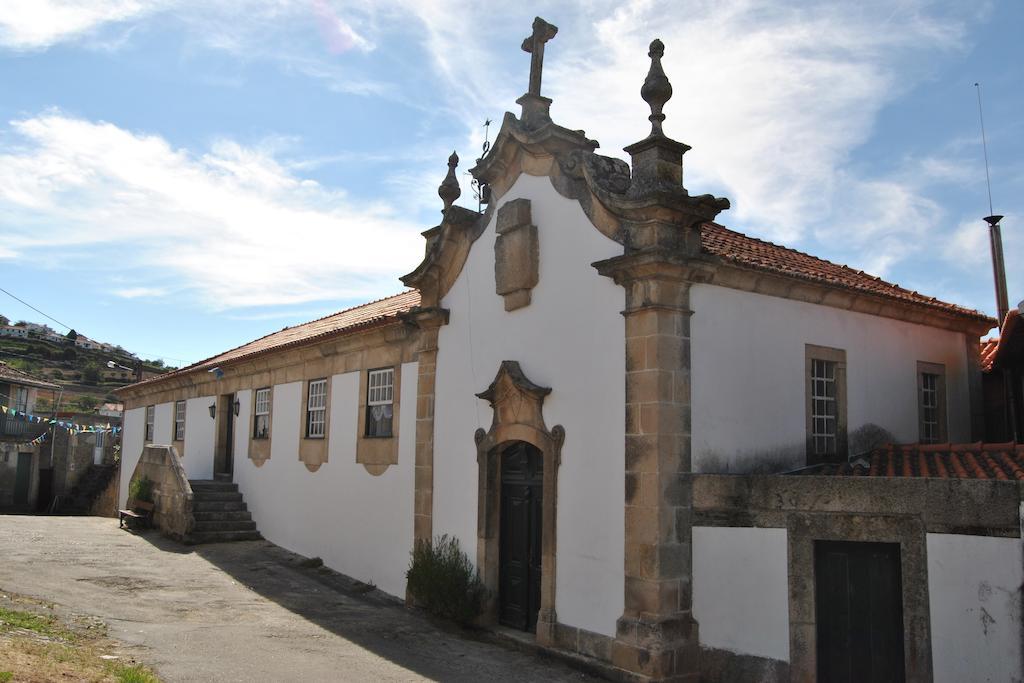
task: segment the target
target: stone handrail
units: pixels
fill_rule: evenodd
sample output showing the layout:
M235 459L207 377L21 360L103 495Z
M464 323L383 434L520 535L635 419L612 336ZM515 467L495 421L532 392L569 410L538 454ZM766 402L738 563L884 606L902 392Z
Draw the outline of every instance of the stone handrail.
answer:
M131 477L131 483L146 476L153 482L153 522L163 534L178 541L184 541L195 526L192 511L193 493L179 456L173 445L146 445Z

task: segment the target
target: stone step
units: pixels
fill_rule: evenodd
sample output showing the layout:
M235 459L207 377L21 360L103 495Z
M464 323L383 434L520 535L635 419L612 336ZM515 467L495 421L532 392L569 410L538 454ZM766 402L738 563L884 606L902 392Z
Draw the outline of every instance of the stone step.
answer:
M204 500L193 498L193 512L209 512L240 511L247 510L247 505L240 499L232 501L208 500Z
M240 520L226 521L222 520L214 521L197 521L192 533L199 533L229 531L256 531L256 523L251 520Z
M198 490L200 491L193 490L193 501L242 501L243 497L241 493L236 491L232 491Z
M215 543L254 540L263 540L258 531L214 531L212 532L194 532L188 536L187 542L190 544Z
M239 521L251 519L251 513L246 510L222 511L197 511L193 510L193 516L196 522L211 521Z
M213 480L190 480L189 483L194 492L200 491L204 492L211 491L237 491L238 487L236 483L230 482L225 482Z

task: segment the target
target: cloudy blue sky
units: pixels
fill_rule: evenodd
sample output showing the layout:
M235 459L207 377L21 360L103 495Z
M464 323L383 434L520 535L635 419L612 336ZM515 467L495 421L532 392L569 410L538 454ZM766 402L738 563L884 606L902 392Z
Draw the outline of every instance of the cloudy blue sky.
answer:
M647 70L647 43L658 36L667 44L664 65L676 92L666 110L666 133L693 146L686 158L687 188L726 196L734 203L722 219L729 227L873 272L902 285L991 313L994 308L987 236L980 218L989 214L974 81L982 82L995 209L1006 216L1003 229L1012 303L1024 295L1024 3L901 0L769 4L749 0L497 3L432 0L6 0L0 4L0 271L4 288L89 336L177 364L194 361L259 335L402 289L396 277L414 268L423 252L419 232L437 223L440 202L435 193L453 147L466 162L478 155L486 117L498 121L526 88L529 57L518 48L537 13L561 28L547 49L544 85L556 121L600 140L603 153L624 157L621 148L647 134L646 109L637 92ZM0 294L0 313L38 321L39 315ZM473 204L465 177L462 204Z

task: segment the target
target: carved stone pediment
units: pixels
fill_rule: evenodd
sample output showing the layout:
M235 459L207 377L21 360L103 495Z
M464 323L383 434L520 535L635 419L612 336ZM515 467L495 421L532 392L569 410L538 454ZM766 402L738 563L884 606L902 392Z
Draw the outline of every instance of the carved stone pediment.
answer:
M533 384L523 373L517 361L503 361L495 378L487 390L476 395L477 397L488 401L493 409L492 433L498 426L506 427L517 425L525 426L543 433L549 432L544 422L542 410L544 399L552 389Z
M418 289L421 294L421 305L425 307L437 307L444 296L450 289L461 272L472 244L479 235L491 215L490 211L482 215L474 211L456 206L452 206L445 210L441 224L422 233L427 240L424 260L410 273L399 278L406 286Z

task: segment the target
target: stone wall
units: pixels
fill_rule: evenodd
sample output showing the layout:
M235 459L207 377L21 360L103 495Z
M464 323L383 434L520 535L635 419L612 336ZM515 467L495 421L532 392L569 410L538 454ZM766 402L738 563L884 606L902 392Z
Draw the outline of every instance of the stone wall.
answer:
M89 512L90 515L104 517L118 517L118 497L120 473L118 470L111 478L103 492L94 500Z
M963 622L974 603L965 598L957 602L943 595L932 595L931 574L942 564L945 584L975 586L979 569L958 569L934 555L937 544L969 544L964 539L992 540L998 547L999 566L985 567L1018 608L1020 603L1019 568L1021 553L1021 502L1024 497L1024 483L1011 481L807 476L691 475L695 536L713 536L729 528L784 531L786 541L785 566L788 615L777 610L775 627L789 633L788 663L780 653L765 659L765 653L735 648L721 649L722 643L704 643L701 669L705 680L813 681L816 675L817 629L815 606L814 546L817 541L881 542L899 544L906 681L933 681L944 665L942 634L966 632L975 652L984 650L995 636L993 629L966 627ZM745 609L742 590L716 593L719 601L736 601L704 612L701 633L714 633L718 624L706 623L715 616ZM1001 619L999 642L1021 643L1022 633L1020 620ZM971 656L957 665L981 680L986 664L983 657ZM724 559L721 547L704 542L693 549L714 556L699 559L706 565ZM1005 655L1013 662L1006 670L1018 679L1022 671L1020 648ZM949 603L943 611L932 607Z
M195 524L192 514L192 490L176 450L173 446L159 445L146 445L131 477L130 483L147 476L153 483L153 497L155 506L153 516L154 524L164 535L183 542Z

